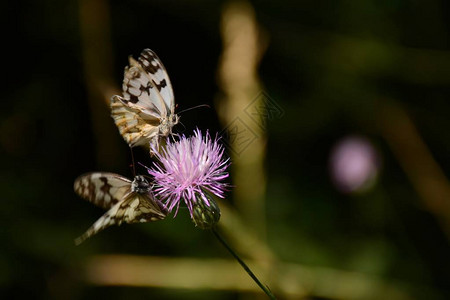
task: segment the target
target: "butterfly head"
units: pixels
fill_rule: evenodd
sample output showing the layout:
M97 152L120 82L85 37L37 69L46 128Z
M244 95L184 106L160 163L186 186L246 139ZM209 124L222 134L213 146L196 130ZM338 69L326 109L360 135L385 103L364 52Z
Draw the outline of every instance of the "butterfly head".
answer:
M161 123L159 127L159 132L160 136L167 136L170 134L172 134L172 129L179 121L179 117L178 115L173 113L167 117L163 119L162 119Z
M149 192L151 188L149 183L145 178L145 177L141 175L136 175L131 185L131 188L132 192L141 193L141 194Z

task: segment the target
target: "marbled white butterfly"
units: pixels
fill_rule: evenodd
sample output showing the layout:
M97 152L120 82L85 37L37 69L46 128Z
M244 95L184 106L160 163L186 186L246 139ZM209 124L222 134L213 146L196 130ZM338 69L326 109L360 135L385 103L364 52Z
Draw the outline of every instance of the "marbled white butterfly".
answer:
M92 225L85 233L75 240L76 245L81 243L86 239L97 233L105 228L115 224L119 225L123 223L142 223L160 220L164 219L167 214L167 210L163 204L153 197L149 182L141 175L135 176L134 180L132 181L118 174L102 172L94 172L82 175L77 178L74 183L74 190L80 196L98 206L108 210L105 214Z
M150 145L150 151L152 154L152 146L159 150L159 142L162 137L166 137L172 133L172 127L178 123L179 117L175 113L175 106L174 95L169 77L163 64L154 52L149 49L144 49L137 60L130 56L129 59L129 66L125 67L123 85L123 97L116 95L111 98L111 114L124 140L132 147L140 145Z

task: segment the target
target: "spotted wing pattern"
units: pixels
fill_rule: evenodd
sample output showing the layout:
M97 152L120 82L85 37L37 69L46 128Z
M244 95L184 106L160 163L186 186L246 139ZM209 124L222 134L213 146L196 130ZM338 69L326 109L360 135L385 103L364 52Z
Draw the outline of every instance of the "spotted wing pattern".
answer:
M92 173L87 173L80 176L74 181L74 191L81 197L104 209L108 209L123 199L126 194L130 192L131 180L117 174L104 172L96 172Z
M133 181L114 173L89 173L81 176L76 179L74 185L75 192L83 198L95 204L108 210L105 214L90 227L85 233L74 241L77 245L98 232L112 225L120 225L123 223L142 223L155 221L164 219L167 214L167 209L157 200L156 200L151 192L150 186L143 176L136 176Z
M123 97L115 95L111 100L111 114L121 134L130 147L147 144L159 146L159 138L168 136L171 132L174 125L178 123L178 116L174 113L175 107L174 96L172 86L167 72L162 63L155 53L149 49L144 49L137 61L133 57L129 57L129 66L125 67L123 86Z

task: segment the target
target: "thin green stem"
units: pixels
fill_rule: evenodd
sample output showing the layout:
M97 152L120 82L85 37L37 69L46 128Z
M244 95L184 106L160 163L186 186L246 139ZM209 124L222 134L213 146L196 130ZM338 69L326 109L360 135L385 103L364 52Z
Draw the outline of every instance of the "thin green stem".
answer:
M232 249L222 237L216 230L217 229L213 228L211 230L216 237L222 244L232 255L239 263L249 275L257 284L264 292L270 299L276 299L276 298L272 293L268 287L263 285L256 276L240 257L235 253Z

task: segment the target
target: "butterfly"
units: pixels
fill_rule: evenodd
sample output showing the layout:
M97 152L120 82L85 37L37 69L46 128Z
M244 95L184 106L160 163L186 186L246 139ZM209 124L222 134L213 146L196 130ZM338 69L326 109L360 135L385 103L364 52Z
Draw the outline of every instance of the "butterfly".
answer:
M142 145L149 145L151 153L159 148L160 139L167 136L172 133L172 129L179 121L179 117L175 112L175 105L173 89L167 72L161 61L155 53L149 49L144 49L136 61L131 55L129 58L129 66L125 67L123 84L122 88L123 92L123 97L115 95L111 98L111 114L124 140L132 147Z
M104 172L93 172L81 175L74 181L74 191L81 197L89 201L98 206L108 210L104 215L100 218L82 235L74 241L78 245L91 236L108 227L115 224L120 225L123 223L142 223L155 221L164 219L168 213L166 207L153 196L150 185L144 176L140 175L135 176L133 182L127 178L117 174Z

